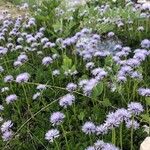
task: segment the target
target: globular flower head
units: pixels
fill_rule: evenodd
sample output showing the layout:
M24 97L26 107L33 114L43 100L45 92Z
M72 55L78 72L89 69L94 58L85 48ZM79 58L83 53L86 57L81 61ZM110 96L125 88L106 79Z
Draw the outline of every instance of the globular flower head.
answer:
M114 145L109 143L105 143L103 146L102 150L119 150L119 148L118 148Z
M12 82L14 79L12 75L7 75L6 77L5 75L4 81L5 83L10 82Z
M9 120L5 122L1 125L1 132L3 133L9 130L10 130L10 129L13 125L12 121L10 120Z
M150 89L148 88L139 88L138 91L139 95L149 97L150 95Z
M0 67L0 72L1 74L4 70L4 69L1 65Z
M141 43L141 47L144 48L150 48L150 40L146 39L144 39Z
M78 86L79 84L80 89L81 88L85 85L87 84L88 80L86 79L82 79L84 80L79 81Z
M95 133L96 129L96 125L95 127L94 123L90 122L86 122L82 127L82 131L86 134L90 134Z
M47 88L45 84L39 84L36 89L39 90L46 90L46 88Z
M17 60L23 63L28 60L28 56L24 54L22 54L18 56Z
M68 94L66 95L61 98L60 97L59 105L65 108L67 108L67 107L72 105L72 104L75 100L75 96L71 94Z
M17 100L17 98L16 94L12 94L6 97L6 102L7 104L11 103L16 100Z
M86 69L89 70L93 68L95 66L93 62L88 62L86 65Z
M8 130L2 134L2 137L3 141L8 141L12 138L13 134L13 133L10 129L8 132Z
M6 91L9 91L9 88L7 87L3 87L2 89L1 87L1 91L2 93Z
M49 141L50 142L52 142L61 135L59 133L59 130L56 129L52 129L48 131L45 135L45 139Z
M67 87L65 88L70 92L71 92L77 89L77 85L73 83L68 83Z
M19 67L23 65L23 63L19 61L15 61L13 64L14 67Z
M123 52L127 53L131 52L131 48L129 47L123 47L122 50Z
M97 80L100 80L103 79L106 75L107 77L107 73L104 69L100 68L96 68L92 70L92 75L94 75L95 76Z
M143 78L142 74L136 71L132 72L130 76L132 77L130 78L138 79L142 79Z
M135 129L135 130L139 128L139 123L137 121L133 120L129 120L127 121L126 122L126 126L128 129L131 128Z
M134 58L140 61L140 62L145 60L146 56L146 54L138 52L136 53L135 54L133 58Z
M0 117L0 123L4 120L2 119L4 118Z
M53 71L52 74L53 76L57 76L60 75L60 70L57 70L57 69Z
M41 42L44 46L45 43L49 42L49 39L45 37L41 39Z
M121 120L115 112L112 112L107 115L107 120L106 118L105 125L109 128L107 129L111 129L115 127L118 127L122 121L122 118Z
M131 67L126 65L127 66L122 66L120 70L123 74L131 74L129 73L133 70L132 69Z
M83 90L84 94L86 95L90 95L94 87L97 85L98 81L97 79L93 78L89 80L88 80L86 84L84 85Z
M94 34L92 38L96 40L100 40L100 35L96 34Z
M4 110L4 106L2 105L0 105L0 112Z
M130 102L132 103L128 104L128 111L135 115L139 115L140 113L144 111L143 107L140 103L136 102Z
M109 32L107 35L109 38L114 36L115 35L114 32Z
M32 98L34 100L35 100L39 97L40 97L41 94L42 93L38 92L34 94Z
M116 56L121 58L122 57L127 56L129 54L123 51L120 51L116 53Z
M59 54L56 53L52 55L53 60L55 60L60 57Z
M115 145L108 143L103 142L105 141L99 140L95 143L94 142L94 146L96 149L94 150L119 150Z
M119 121L120 119L120 122L128 120L130 117L131 119L131 113L127 110L123 108L119 109L117 109L115 113L115 114L118 119Z
M131 58L127 60L126 63L128 65L132 67L136 67L140 65L140 61L139 60L134 58Z
M48 57L44 57L42 60L42 64L46 66L47 66L52 63L53 63L53 59L51 57L47 56Z
M65 118L65 115L63 113L59 112L55 112L51 115L50 120L50 122L54 125L58 125L62 123L64 118Z
M142 26L140 26L136 29L139 31L144 31L144 27Z
M108 128L105 124L101 124L103 125L96 126L96 134L99 135L107 134L108 130Z
M23 46L21 45L17 45L15 48L15 50L22 50L23 48Z
M26 72L24 73L19 74L16 78L16 82L19 83L27 82L29 80L30 76L30 74Z
M94 148L95 146L96 150L98 149L102 149L104 145L105 144L103 140L98 140L94 143Z

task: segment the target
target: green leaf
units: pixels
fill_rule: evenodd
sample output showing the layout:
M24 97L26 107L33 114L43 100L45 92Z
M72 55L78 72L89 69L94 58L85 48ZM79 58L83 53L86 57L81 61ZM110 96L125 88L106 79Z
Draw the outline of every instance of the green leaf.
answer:
M92 97L95 98L96 98L102 94L103 90L103 82L98 83L93 89L92 92Z
M143 122L149 123L150 117L150 116L146 114L142 114L144 115L141 115L142 119L142 123Z
M84 120L83 119L85 116L84 112L80 112L79 116L78 114L78 119L80 120Z
M84 74L85 75L83 75L77 80L80 81L86 79L88 79L88 76Z
M149 107L150 105L150 97L146 97L145 101L146 99L146 103Z
M71 59L65 55L64 54L63 63L65 66L68 66L68 68L71 68L72 64L72 59Z
M65 55L63 55L63 63L62 68L65 72L66 71L72 68L72 59L71 59Z
M106 57L105 62L105 66L112 66L113 62L113 60L111 56L107 56L109 57Z
M57 22L57 23L53 25L54 31L59 31L61 29L61 25L60 22Z
M76 66L74 64L71 69L72 72L76 71Z
M108 107L112 105L109 99L107 98L105 98L103 102L102 100L102 104L104 107Z

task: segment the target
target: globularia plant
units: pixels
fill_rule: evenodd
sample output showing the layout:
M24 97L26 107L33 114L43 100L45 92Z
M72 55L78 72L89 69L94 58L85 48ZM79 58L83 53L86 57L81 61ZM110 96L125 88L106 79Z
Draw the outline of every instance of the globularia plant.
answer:
M145 7L143 12L143 5L132 4L132 5L122 3L117 9L118 4L111 3L102 6L98 0L95 7L95 2L90 2L83 6L76 7L61 14L55 12L65 9L59 2L51 0L43 3L41 10L37 10L35 17L21 16L15 19L5 18L0 27L0 131L1 135L0 142L1 149L28 149L85 150L109 150L138 149L141 143L149 133L144 132L143 126L150 127L150 78L149 74L150 52L150 41L148 35L148 11ZM141 21L139 17L143 15L145 12L144 22L143 26L138 25L138 37L131 32L127 32L129 28L135 29L135 20ZM130 43L131 35L137 42L135 45ZM103 24L107 26L106 30L102 30ZM121 5L126 5L125 9ZM95 20L91 17L95 15Z

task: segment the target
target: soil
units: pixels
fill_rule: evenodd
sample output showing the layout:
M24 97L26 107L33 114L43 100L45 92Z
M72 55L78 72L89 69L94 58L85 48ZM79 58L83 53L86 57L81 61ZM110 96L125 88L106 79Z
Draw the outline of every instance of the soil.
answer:
M15 18L21 15L24 15L26 12L19 9L19 6L18 8L12 4L8 2L6 2L2 0L0 0L0 21L4 20L3 19L11 17L11 18Z

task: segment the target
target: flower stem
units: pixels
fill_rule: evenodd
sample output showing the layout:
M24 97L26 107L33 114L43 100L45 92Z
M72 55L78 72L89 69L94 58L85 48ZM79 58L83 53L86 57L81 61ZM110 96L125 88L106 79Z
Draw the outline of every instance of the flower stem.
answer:
M121 150L123 149L122 136L122 130L123 126L121 122L120 129L120 146Z
M31 117L33 117L33 115L30 109L30 106L29 102L25 88L25 87L22 83L22 86L26 100L28 108L29 113L30 111Z
M70 150L68 142L66 135L66 130L65 132L64 128L62 124L61 126L65 140L67 148L67 150Z
M56 140L54 140L57 148L57 150L60 150L59 146Z
M116 135L115 128L113 128L112 131L112 142L115 146L116 140Z
M130 150L133 150L133 126L134 116L132 116L132 121L131 134L131 143Z

